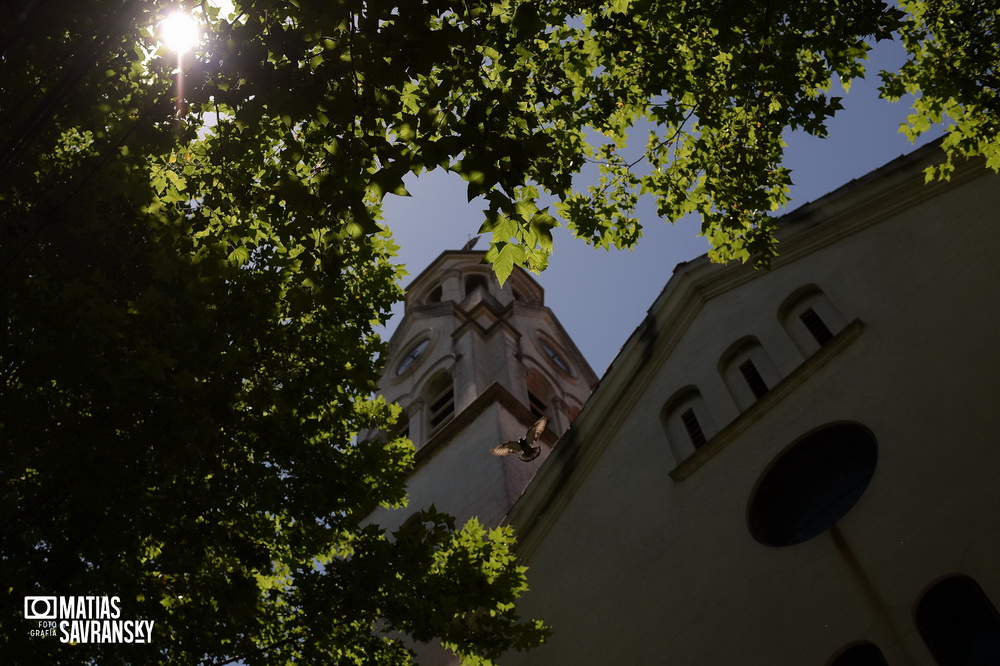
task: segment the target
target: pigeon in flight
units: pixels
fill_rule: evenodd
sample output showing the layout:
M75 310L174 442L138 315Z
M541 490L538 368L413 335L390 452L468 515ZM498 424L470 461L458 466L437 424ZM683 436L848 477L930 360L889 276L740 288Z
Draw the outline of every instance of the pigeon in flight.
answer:
M525 462L530 462L536 459L540 454L541 448L537 446L532 446L544 430L547 423L547 417L543 416L528 429L524 437L515 442L513 441L502 444L492 448L491 453L495 455L502 456L513 454L518 454L520 459Z

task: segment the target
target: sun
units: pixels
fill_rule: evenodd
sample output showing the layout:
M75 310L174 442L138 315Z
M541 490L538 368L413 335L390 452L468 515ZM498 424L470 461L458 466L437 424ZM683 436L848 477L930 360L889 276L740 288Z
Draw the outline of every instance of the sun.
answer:
M188 14L181 12L175 12L162 21L160 25L160 33L162 41L172 50L181 54L191 49L198 41L200 37L200 31L197 22Z

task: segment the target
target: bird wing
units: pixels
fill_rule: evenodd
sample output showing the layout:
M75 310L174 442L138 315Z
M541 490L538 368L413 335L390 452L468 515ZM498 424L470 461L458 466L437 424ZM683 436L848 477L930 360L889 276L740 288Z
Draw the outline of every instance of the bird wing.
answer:
M543 416L528 429L524 439L528 445L534 443L544 430L547 423L547 417Z
M522 453L522 448L518 442L507 442L505 443L494 447L489 451L494 455L503 456Z

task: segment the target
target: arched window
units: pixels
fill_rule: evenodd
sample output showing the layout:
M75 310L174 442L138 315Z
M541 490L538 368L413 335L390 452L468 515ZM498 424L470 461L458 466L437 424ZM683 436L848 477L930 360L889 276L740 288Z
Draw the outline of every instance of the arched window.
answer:
M828 663L828 666L889 666L881 650L874 644L870 642L860 642L843 649Z
M807 285L798 289L786 298L778 311L778 317L782 325L804 357L810 356L827 343L846 326L847 321L817 285Z
M567 375L573 376L573 372L572 367L565 354L553 340L544 335L538 334L535 339L538 345L551 365Z
M864 493L874 473L878 456L876 439L869 429L853 424L838 424L825 427L808 435L784 451L762 476L750 500L748 516L750 532L757 541L770 546L788 546L800 543L819 535L843 518Z
M919 632L940 666L994 666L1000 663L1000 615L981 587L970 577L963 575L955 575L940 581L925 592L916 604L915 621Z
M427 413L428 425L427 432L432 435L454 416L455 409L453 381L449 373L441 373L428 383L425 394L428 407Z
M748 336L734 343L722 356L719 363L719 371L737 406L742 411L748 408L765 395L780 379L780 375L756 337Z
M470 273L465 276L464 284L466 297L473 293L477 288L481 288L483 291L488 293L488 281L486 276L480 273Z
M436 303L442 300L443 289L441 285L439 285L432 289L426 300L426 303Z
M701 395L696 387L689 386L677 392L665 404L661 412L661 420L671 448L677 460L683 460L706 443L713 433L707 410Z
M546 415L551 421L554 416L552 408L553 399L552 392L548 382L544 379L540 373L535 370L529 370L526 375L526 385L529 403L528 406L532 414L536 419Z

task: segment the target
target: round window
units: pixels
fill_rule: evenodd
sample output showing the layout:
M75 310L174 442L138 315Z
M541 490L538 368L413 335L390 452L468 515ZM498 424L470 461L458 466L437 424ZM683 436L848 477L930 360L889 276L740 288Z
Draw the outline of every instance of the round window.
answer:
M400 361L397 367L396 372L397 375L401 375L413 365L427 347L429 343L429 339L425 338L413 346Z
M841 424L826 427L807 436L783 453L759 481L749 505L749 528L755 539L768 546L788 546L803 542L824 532L846 515L866 489L873 475L877 460L877 442L871 431L859 425Z
M559 368L568 374L572 374L569 364L555 348L543 338L539 338L538 340L541 347L550 360Z

